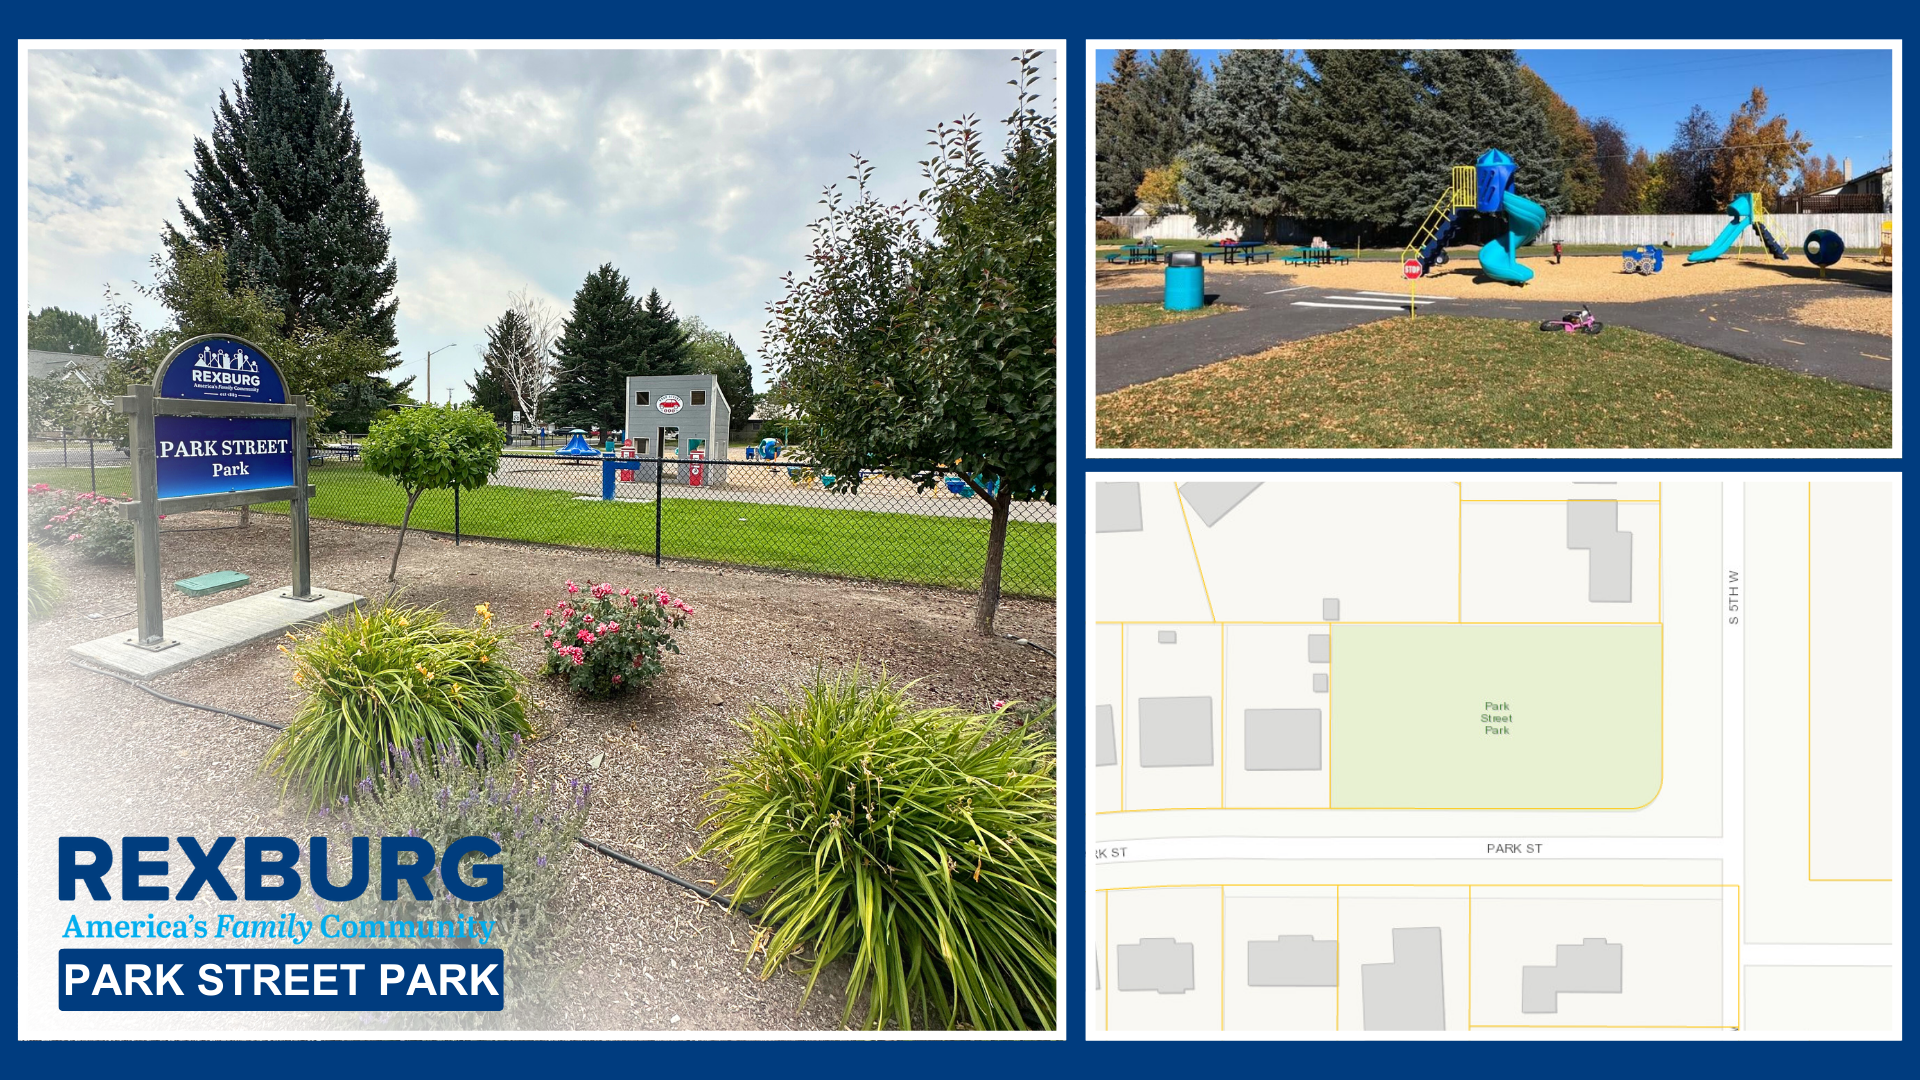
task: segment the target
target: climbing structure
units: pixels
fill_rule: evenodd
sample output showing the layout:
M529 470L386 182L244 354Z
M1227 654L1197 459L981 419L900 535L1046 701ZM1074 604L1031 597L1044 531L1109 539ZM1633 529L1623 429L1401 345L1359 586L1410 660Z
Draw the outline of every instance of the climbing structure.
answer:
M1403 254L1403 259L1417 259L1424 274L1440 259L1446 246L1454 240L1470 213L1500 214L1508 225L1505 235L1488 240L1480 249L1481 270L1491 279L1521 285L1532 279L1533 270L1518 263L1517 250L1537 236L1547 223L1544 207L1511 191L1516 166L1512 158L1498 149L1489 149L1471 166L1452 166L1450 187L1434 202Z

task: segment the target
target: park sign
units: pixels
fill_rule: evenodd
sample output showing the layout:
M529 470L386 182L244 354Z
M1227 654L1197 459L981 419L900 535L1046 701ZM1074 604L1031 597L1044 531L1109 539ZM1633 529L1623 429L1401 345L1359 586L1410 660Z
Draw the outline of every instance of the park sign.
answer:
M120 507L136 524L135 572L139 590L139 625L132 644L157 651L174 643L164 638L160 609L162 591L158 521L164 515L269 502L289 502L292 531L292 588L282 595L301 601L321 598L311 587L308 544L307 426L313 411L300 395L289 395L283 373L265 352L243 339L211 334L182 342L162 361L150 385L136 385L117 404L130 418L135 500Z

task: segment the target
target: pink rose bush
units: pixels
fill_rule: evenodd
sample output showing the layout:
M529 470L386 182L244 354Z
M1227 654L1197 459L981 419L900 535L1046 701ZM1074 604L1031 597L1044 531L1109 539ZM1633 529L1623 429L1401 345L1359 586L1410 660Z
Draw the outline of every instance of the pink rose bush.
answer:
M615 587L606 583L585 587L568 580L564 597L531 625L545 641L544 676L563 676L572 691L601 699L635 686L645 687L664 670L663 653L680 651L671 634L684 627L693 609L661 588L650 590Z
M71 543L89 558L108 562L131 563L134 555L135 531L132 522L113 509L117 500L104 495L71 492L41 483L29 486L27 493L26 533L29 540L44 544Z

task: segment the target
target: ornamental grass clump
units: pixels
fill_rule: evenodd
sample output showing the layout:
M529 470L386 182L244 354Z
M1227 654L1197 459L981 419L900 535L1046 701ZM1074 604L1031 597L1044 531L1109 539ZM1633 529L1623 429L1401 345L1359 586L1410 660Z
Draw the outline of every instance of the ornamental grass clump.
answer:
M782 707L757 706L743 722L752 744L710 791L712 832L699 850L728 862L723 886L742 898L765 897L759 918L766 925L764 978L801 950L809 950L811 986L834 960L850 958L847 1019L864 998L868 1028L1046 1029L1055 1026L1056 942L1055 766L1050 745L1005 722L1000 709L985 716L946 708L922 708L884 676L867 682L858 670L836 675L821 674Z
M567 593L556 608L549 608L531 627L541 633L546 646L543 676L563 675L571 691L602 699L627 689L646 686L664 671L663 653L680 651L671 633L684 627L693 609L661 587L650 591L601 584L590 586L583 600L580 585L568 580Z
M411 746L416 739L458 747L468 754L491 737L530 733L519 674L508 663L503 634L494 630L487 604L477 606L474 626L454 626L439 609L389 604L334 619L280 647L294 662L293 682L308 693L290 725L268 752L266 767L283 778L283 790L298 785L315 804L326 804L381 770L388 746Z
M469 852L461 859L460 876L468 884L479 884L470 867L483 862L501 867L502 891L488 900L459 899L441 885L438 868L430 876L432 899L421 901L403 887L396 901L379 900L379 889L368 888L358 899L326 908L344 920L446 921L459 925L459 915L489 923L486 938L456 937L342 940L340 944L364 947L494 947L506 950L506 976L521 991L524 973L553 953L559 927L552 903L563 887L590 804L591 786L580 781L537 780L524 776L521 735L492 735L472 745L430 744L424 737L386 748L377 769L319 811L326 829L335 834L328 850L332 882L347 881L351 870L352 838L398 836L425 838L441 853L456 839L483 836L501 846L496 856Z
M50 613L66 593L66 581L42 548L38 544L28 543L26 553L26 569L28 612L30 619L39 619Z

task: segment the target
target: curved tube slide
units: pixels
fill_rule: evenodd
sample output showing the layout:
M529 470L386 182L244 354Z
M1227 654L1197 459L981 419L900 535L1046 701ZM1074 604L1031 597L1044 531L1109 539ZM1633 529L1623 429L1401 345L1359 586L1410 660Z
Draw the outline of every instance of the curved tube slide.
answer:
M1515 252L1540 234L1547 222L1547 214L1539 204L1509 191L1503 194L1501 204L1508 226L1507 236L1491 239L1480 248L1479 259L1483 271L1492 280L1522 285L1533 278L1535 271L1520 264Z

